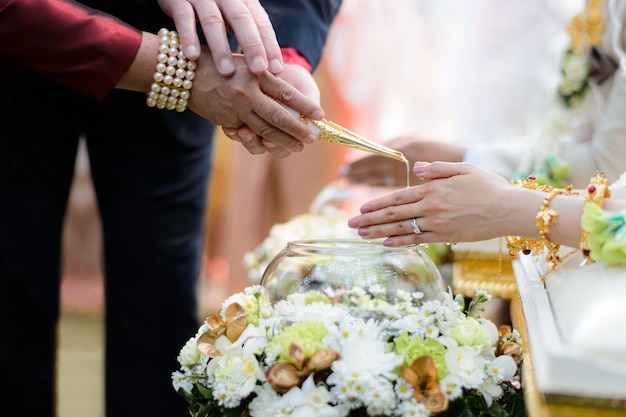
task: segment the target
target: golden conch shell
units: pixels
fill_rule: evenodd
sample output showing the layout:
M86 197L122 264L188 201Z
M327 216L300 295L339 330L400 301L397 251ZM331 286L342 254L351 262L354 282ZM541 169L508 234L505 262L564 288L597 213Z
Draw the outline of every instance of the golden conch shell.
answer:
M437 373L434 358L430 355L423 355L414 360L410 367L402 366L400 368L401 375L414 389L413 395L415 399L421 402L434 414L444 411L448 408L448 399L442 391L437 380Z
M292 388L301 384L310 374L328 369L334 361L339 359L340 355L338 351L330 349L325 349L315 352L310 359L306 360L304 353L299 345L291 343L289 347L289 356L292 362L290 363L278 363L273 365L266 370L265 375L268 382L277 393L285 393Z
M199 337L197 343L198 349L207 356L212 358L217 357L223 354L216 348L215 343L219 337L225 335L231 343L238 339L245 329L247 316L243 307L236 303L229 305L226 311L226 321L222 320L219 314L215 316L207 318L205 322L210 329Z

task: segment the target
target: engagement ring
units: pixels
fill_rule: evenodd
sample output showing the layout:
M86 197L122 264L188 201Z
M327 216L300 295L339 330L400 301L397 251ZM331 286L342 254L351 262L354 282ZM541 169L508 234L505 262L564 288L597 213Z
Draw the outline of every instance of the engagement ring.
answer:
M423 233L419 227L416 222L416 218L412 218L411 220L411 224L413 228L413 233L418 234L419 234Z

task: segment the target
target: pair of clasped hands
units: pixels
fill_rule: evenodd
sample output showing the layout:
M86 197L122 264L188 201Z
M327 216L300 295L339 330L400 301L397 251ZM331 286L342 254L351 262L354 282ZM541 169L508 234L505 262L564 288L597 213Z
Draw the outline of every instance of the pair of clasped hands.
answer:
M312 143L317 139L315 133L280 104L280 102L307 117L318 120L325 116L319 104L320 96L319 88L307 69L299 65L284 63L274 30L266 11L257 0L157 0L161 9L173 19L187 58L197 59L196 79L203 82L194 82L194 87L189 104L189 108L220 126L227 137L240 142L252 154L269 153L276 157L282 158L303 150L305 144ZM232 53L227 36L227 31L233 32L244 54ZM199 21L209 46L201 46L195 23Z

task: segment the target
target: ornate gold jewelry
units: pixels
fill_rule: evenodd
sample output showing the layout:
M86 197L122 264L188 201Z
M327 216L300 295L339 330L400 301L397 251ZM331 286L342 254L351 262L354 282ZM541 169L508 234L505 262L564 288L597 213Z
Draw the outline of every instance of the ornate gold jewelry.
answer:
M157 58L156 71L153 76L154 81L151 85L150 90L147 94L146 103L149 107L154 107L182 112L187 108L188 101L190 97L190 91L193 85L192 81L195 77L196 62L186 58L183 52L177 32L168 30L164 28L157 33L160 38L159 52Z
M586 194L585 207L589 204L594 204L601 208L602 208L604 199L609 198L611 193L609 187L608 181L602 171L597 171L591 179L589 184L586 189ZM590 256L590 251L588 243L588 239L589 233L581 227L580 248L585 258L585 263L590 264L595 262Z
M557 219L558 213L554 210L549 208L551 201L558 195L564 193L560 190L554 189L546 196L540 209L536 215L536 224L538 231L539 238L538 242L538 246L547 251L546 260L548 267L546 274L554 270L557 264L561 262L560 255L559 256L560 245L552 242L548 239L549 228L550 224L557 224Z
M506 236L508 250L511 256L515 256L520 252L526 255L533 254L536 260L541 253L547 252L546 259L548 268L541 277L542 281L548 273L552 272L558 264L571 255L575 250L563 256L560 255L560 244L556 244L550 241L547 236L549 231L550 224L557 224L557 219L558 213L554 210L549 208L551 201L558 195L578 195L579 193L573 189L572 185L562 189L555 188L549 185L539 185L533 175L527 177L525 181L519 180L515 182L517 186L535 191L539 191L548 193L543 202L536 216L536 227L537 225L539 239L535 239L517 236Z
M325 119L319 120L312 120L300 114L300 121L308 125L318 131L318 138L323 141L338 144L373 153L386 157L398 160L408 164L408 161L402 152L392 149L380 144L375 143L331 121Z

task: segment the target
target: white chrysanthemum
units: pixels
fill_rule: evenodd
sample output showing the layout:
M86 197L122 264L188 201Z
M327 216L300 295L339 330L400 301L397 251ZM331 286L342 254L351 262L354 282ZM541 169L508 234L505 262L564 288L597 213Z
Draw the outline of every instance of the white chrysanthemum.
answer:
M367 390L368 394L363 401L367 409L368 414L374 416L379 416L390 415L395 408L397 403L397 399L395 393L393 385L390 381L384 378L373 378L368 381Z
M304 382L301 387L294 387L284 394L282 400L286 403L287 407L293 410L291 414L292 417L308 417L312 416L329 417L341 417L340 411L332 405L335 399L332 393L327 390L325 386L316 386L312 374Z
M426 406L412 397L406 401L402 401L398 406L394 414L395 415L401 417L430 417L430 412Z
M449 374L440 381L441 390L451 402L453 400L460 397L463 393L462 387L462 383L460 379L457 375Z
M366 388L361 379L361 375L357 373L353 374L343 374L334 372L327 378L327 382L331 387L331 391L337 399L338 403L342 404L351 409L358 408L363 404L362 401L365 395L367 395Z
M221 405L233 404L249 395L253 390L258 381L263 381L265 377L257 358L253 355L249 354L244 354L242 348L230 348L224 356L213 358L207 366L207 373L209 376L209 382L214 391L214 396Z
M181 366L188 367L190 368L196 365L196 363L201 359L201 353L197 347L197 337L191 337L186 343L180 351L178 357L177 355L177 360Z
M195 382L193 378L179 371L172 372L172 382L173 386L176 391L183 389L187 394L191 393L193 386Z
M413 396L414 387L407 382L404 378L398 378L395 382L394 386L394 390L398 399L401 401L407 400Z
M341 323L339 327L339 332L347 336L340 340L340 346L341 358L333 363L332 368L335 372L344 374L381 375L394 380L396 376L393 371L402 363L403 358L393 352L387 352L387 344L380 330L372 319L366 323L359 321L354 324Z
M497 330L494 325L489 327L488 321L479 321L471 317L466 317L456 321L443 325L440 328L441 333L454 339L462 346L469 346L473 348L478 355L492 348L497 339Z
M424 336L426 327L434 322L434 316L429 316L429 318L425 318L427 317L419 310L416 314L412 314L406 315L399 319L392 322L390 325L393 328L402 331L406 331L413 335Z

